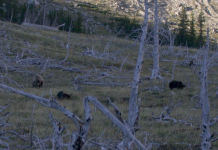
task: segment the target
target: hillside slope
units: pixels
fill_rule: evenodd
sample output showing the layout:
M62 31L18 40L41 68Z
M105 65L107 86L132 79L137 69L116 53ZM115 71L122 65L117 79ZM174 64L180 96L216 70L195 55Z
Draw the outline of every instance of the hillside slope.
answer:
M130 86L137 57L138 45L137 41L122 39L112 36L106 36L90 35L70 33L69 36L66 32L58 31L53 31L31 27L23 26L0 21L0 36L1 52L0 59L4 62L1 66L1 83L3 83L33 94L47 98L56 98L57 91L63 91L71 94L71 99L56 100L62 105L82 118L84 114L83 102L83 98L89 95L97 97L103 104L113 112L107 101L109 97L119 108L122 113L123 118L126 119L128 112L128 101L130 93ZM189 149L198 150L200 143L200 136L201 110L198 104L199 86L200 82L189 66L183 63L186 59L187 53L191 56L196 53L196 49L185 49L178 47L174 48L174 53L170 53L167 46L161 48L160 62L161 68L161 74L165 79L158 81L146 80L145 77L151 74L152 63L151 52L153 47L147 44L145 59L143 66L142 79L140 83L140 92L139 96L142 100L141 105L139 122L138 126L139 130L136 135L142 142L147 132L149 142L154 142L154 148L173 150ZM13 139L9 143L12 149L22 149L12 146L16 145L29 146L30 130L36 136L45 141L46 149L50 148L51 144L46 143L48 136L52 136L52 126L48 116L52 112L57 119L65 126L68 133L75 131L75 127L71 120L69 119L60 112L46 108L35 102L27 98L9 93L0 90L0 105L9 104L8 112L10 112L9 121L10 125L9 129L21 134L28 139L26 140ZM108 144L113 150L115 145L119 143L122 138L121 134L107 118L94 108L92 111L93 119L91 122L91 127L88 135L90 150L99 149L93 142ZM209 70L209 97L211 105L211 117L217 116L218 104L216 92L218 86L217 65ZM164 112L165 106L174 107L170 115L179 120L185 120L193 124L193 127L183 123L165 122L161 122L154 119ZM188 86L182 90L170 90L167 82L171 80L173 67L174 67L174 79L182 81ZM42 74L45 81L42 88L32 88L32 76L40 72ZM66 55L65 43L70 41L68 58L64 63L63 61ZM218 126L213 126L211 131L216 133ZM213 150L218 146L218 141L213 143ZM34 127L32 130L32 122L34 122Z
M161 3L165 3L166 5L164 9L167 11L161 16L164 18L168 18L170 22L171 20L173 23L177 17L178 19L178 14L181 9L183 4L187 9L188 14L190 14L193 10L196 20L202 8L206 18L206 25L212 28L214 33L218 33L218 1L216 0L161 0ZM142 16L143 14L144 7L143 2L145 0L79 0L75 1L71 0L56 0L59 1L67 1L68 3L72 3L87 2L96 5L100 6L100 7L109 9L120 13L127 14L131 16Z

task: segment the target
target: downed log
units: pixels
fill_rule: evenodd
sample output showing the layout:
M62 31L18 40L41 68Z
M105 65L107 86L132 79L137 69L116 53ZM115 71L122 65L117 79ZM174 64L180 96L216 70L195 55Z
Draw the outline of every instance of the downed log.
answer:
M123 87L130 86L130 83L124 83L110 82L106 83L108 82L98 82L86 81L88 82L84 81L85 82L81 81L83 82L79 82L79 84L84 85L96 86L100 86L107 87L107 86L112 87L117 87L118 86Z

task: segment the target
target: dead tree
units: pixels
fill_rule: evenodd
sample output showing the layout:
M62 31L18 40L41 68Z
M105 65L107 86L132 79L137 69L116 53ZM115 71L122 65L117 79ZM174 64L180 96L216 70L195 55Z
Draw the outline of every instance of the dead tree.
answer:
M174 111L172 110L176 108L174 107L176 107L180 104L176 104L171 106L166 106L164 107L164 111L162 111L160 115L157 117L153 115L152 114L152 118L158 121L163 122L172 122L176 124L183 124L189 126L191 126L192 128L193 124L192 123L185 120L179 120L170 116L172 111Z
M27 6L25 14L24 22L26 23L30 21L27 21L27 18L29 14L29 9L31 3L33 3L29 0L27 2Z
M124 137L127 137L137 145L138 149L145 150L149 149L141 143L134 135L125 123L122 122L116 117L106 108L95 98L89 96L84 99L85 120L83 121L78 117L74 114L63 107L53 100L46 99L35 95L30 94L14 88L8 86L3 84L0 84L0 88L10 92L28 97L32 99L33 99L41 104L46 107L52 108L58 110L64 114L69 118L73 120L78 130L77 132L72 134L72 139L71 146L70 146L72 150L81 150L85 142L86 137L88 133L90 122L92 119L91 114L91 110L89 104L89 102L93 103L97 108L115 124L123 133ZM62 141L62 139L61 135L63 131L63 128L60 123L56 121L53 119L51 119L52 121L55 132L54 131L55 136L53 140L53 145L56 149L60 149Z
M66 54L64 59L62 59L64 60L60 62L62 63L66 62L69 56L70 50L70 45L71 35L72 25L73 21L71 17L71 19L70 26L68 32L67 42L65 47L66 49Z
M86 103L84 104L85 106L85 121L84 121L78 117L78 116L71 112L61 105L57 103L54 99L51 100L34 95L8 86L3 84L0 84L0 88L13 93L28 97L35 100L35 101L39 103L45 107L52 108L61 112L66 116L72 120L77 128L78 132L71 137L74 137L71 143L71 148L74 150L81 150L82 147L84 143L86 136L88 132L89 126L90 120L91 122L90 110ZM53 122L53 128L58 131L54 131L58 133L55 134L59 136L55 137L54 142L55 147L60 147L60 143L56 143L60 140L60 133L62 133L62 130L56 129L57 128L55 124Z
M61 112L66 116L72 120L75 124L77 128L80 128L80 125L84 123L83 122L78 116L71 112L61 105L57 103L57 101L53 99L51 100L44 98L28 93L25 92L8 86L4 84L1 84L0 82L0 88L13 93L28 97L35 100L35 101L39 103L45 107L52 108L57 110Z
M43 15L42 17L43 21L42 19L42 25L45 25L46 23L46 18L48 7L53 1L54 0L40 0L40 2L39 2L41 7L42 7L43 14L41 15Z
M202 139L201 144L201 149L204 150L208 150L212 148L212 142L214 142L218 140L216 132L212 133L210 131L210 127L217 123L218 121L218 116L214 117L215 118L210 119L210 104L208 98L208 82L207 78L208 70L211 66L212 67L217 64L216 58L218 53L217 52L212 55L214 56L210 57L208 56L209 50L210 37L209 36L209 27L207 30L207 38L206 47L204 48L203 55L203 62L201 66L201 72L200 76L201 86L200 101L202 108L202 122L201 126L202 130L201 139Z
M134 75L131 89L131 93L129 101L129 107L128 120L128 124L130 128L132 133L136 132L135 131L135 126L136 126L139 115L139 102L140 104L138 97L138 91L140 79L141 72L142 68L143 61L144 59L145 49L144 47L147 34L148 22L148 0L145 0L144 5L145 3L145 10L144 21L142 29L142 35L140 40L140 44L137 61L134 73Z
M92 120L91 111L91 110L85 97L84 100L84 112L85 116L84 120L85 119L84 123L80 126L80 128L77 133L73 133L72 136L72 141L71 148L73 148L73 150L82 150L83 145L84 146L87 134L88 134L89 129L91 120Z
M42 17L42 27L45 27L47 22L46 23L46 18L48 13L49 7L52 6L53 0L37 0L39 1L31 0L27 0L26 12L25 13L24 24L29 25L34 24L32 25L36 24L36 23L40 17L41 15ZM31 12L30 8L31 4L33 6L38 6L36 7L40 9L36 12Z
M138 123L139 115L140 109L139 111L140 100L138 97L138 91L140 79L141 72L144 59L145 49L144 47L146 39L148 26L148 13L149 15L148 8L148 0L145 0L144 2L145 8L144 23L143 21L142 33L140 41L140 45L138 55L136 66L135 68L133 80L131 88L131 92L129 102L128 122L128 127L129 127L132 134L134 135L136 130L136 126ZM129 149L132 147L132 140L130 137L126 137L119 145L121 147L125 147Z
M201 127L202 131L201 138L201 149L203 150L207 150L211 149L211 143L210 122L210 115L209 117L210 110L210 106L208 98L208 61L209 43L209 29L207 29L207 41L206 46L204 50L203 63L201 67L201 74L202 74L200 79L201 83L200 100L200 101L202 108L202 122Z
M169 35L170 44L169 49L170 53L173 54L174 48L175 35L173 35L173 34L170 30L168 31Z
M120 119L116 117L106 108L94 97L89 96L84 99L86 105L85 109L91 107L88 104L88 102L90 102L96 106L94 107L96 107L107 117L121 130L124 136L124 137L128 137L133 143L135 143L138 148L138 149L142 150L146 150L150 149L151 145L146 145L146 146L141 143L134 135L132 132L125 123L123 123L119 120Z
M153 55L152 53L153 57L153 67L152 72L151 79L156 79L161 78L160 74L159 59L159 14L158 16L159 11L158 0L154 0L154 5L155 9L154 12L155 10L154 15L154 34L153 36L154 40L154 44Z
M62 125L61 122L57 121L50 112L50 119L52 123L53 129L52 144L52 149L57 150L61 150L63 146L63 139L62 135L65 129Z

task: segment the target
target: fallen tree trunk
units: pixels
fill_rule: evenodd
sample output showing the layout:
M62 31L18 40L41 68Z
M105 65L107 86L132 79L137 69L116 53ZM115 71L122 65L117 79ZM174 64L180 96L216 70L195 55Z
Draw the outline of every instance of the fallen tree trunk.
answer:
M83 121L76 115L68 110L64 107L57 103L57 101L53 99L51 100L41 97L28 93L25 92L8 86L3 84L0 84L0 88L10 92L18 94L24 96L28 97L32 99L33 99L38 102L42 105L46 107L55 109L61 112L66 116L72 120L75 124L77 128L80 128L80 124L83 124Z
M85 100L86 102L90 102L96 106L103 114L107 117L122 131L124 135L124 137L126 136L132 140L137 146L138 148L142 150L146 150L146 147L137 139L136 138L132 133L130 129L116 117L105 107L95 98L90 96L86 97Z

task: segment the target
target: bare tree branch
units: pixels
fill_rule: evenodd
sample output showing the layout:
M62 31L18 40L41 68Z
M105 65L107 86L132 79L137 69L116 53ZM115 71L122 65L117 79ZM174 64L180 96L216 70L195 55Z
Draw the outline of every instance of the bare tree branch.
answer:
M52 123L53 127L53 131L52 142L52 149L55 150L62 150L63 144L63 139L62 135L65 129L62 125L61 122L57 121L50 112L50 119Z
M179 120L172 117L170 115L174 107L175 109L176 105L172 106L171 107L169 106L164 107L164 111L162 112L161 112L160 116L157 117L153 116L152 118L156 120L158 120L162 122L163 120L163 122L167 122L172 121L173 123L177 123L182 124L189 126L193 126L194 125L190 122L183 120Z
M109 103L114 109L116 117L123 123L124 123L124 120L122 118L122 114L118 107L113 103L112 102L110 98L111 97L108 97L108 101Z
M217 123L218 121L218 116L214 117L214 118L210 120L210 126L211 126Z
M124 124L116 117L106 108L95 98L90 96L89 96L85 98L85 101L93 103L102 113L106 116L121 130L125 136L127 136L136 144L139 149L143 150L147 150L145 146L137 139L135 137L131 132L131 130Z
M92 119L91 112L91 110L89 106L88 102L85 97L84 100L84 106L85 120L83 124L84 125L81 125L79 129L76 133L72 133L72 143L70 148L73 148L73 150L81 150L84 145L85 144L87 135L90 127L90 123Z
M66 116L72 120L73 120L77 128L81 127L80 126L83 122L80 118L73 113L68 110L59 104L55 100L51 100L41 97L31 94L25 92L8 86L0 83L0 88L10 92L18 94L24 96L28 97L32 99L33 99L38 102L42 105L46 107L51 108L58 110L64 114Z

